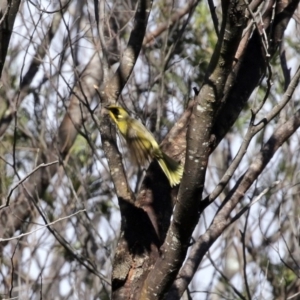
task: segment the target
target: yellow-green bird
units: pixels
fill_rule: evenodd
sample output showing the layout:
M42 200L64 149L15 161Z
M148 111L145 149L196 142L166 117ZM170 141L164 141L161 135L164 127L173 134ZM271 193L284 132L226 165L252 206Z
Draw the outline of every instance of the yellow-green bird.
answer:
M111 118L116 125L119 131L126 141L130 152L135 158L140 166L145 166L145 164L153 159L157 160L161 168L168 179L171 187L172 187L180 183L183 173L183 166L162 152L158 144L153 136L143 124L137 120L129 116L129 115L122 107L114 105L110 105L106 107L108 110Z

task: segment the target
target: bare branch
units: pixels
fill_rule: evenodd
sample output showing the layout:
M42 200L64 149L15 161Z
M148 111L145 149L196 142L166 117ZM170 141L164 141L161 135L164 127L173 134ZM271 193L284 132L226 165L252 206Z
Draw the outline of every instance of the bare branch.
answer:
M3 68L6 56L9 43L13 29L14 23L21 1L19 0L13 0L11 1L5 0L0 2L0 17L1 21L0 26L0 42L1 40L0 47L0 79L1 77Z
M208 3L212 18L215 30L217 37L219 37L219 23L216 13L216 8L214 4L213 0L208 0Z
M78 214L86 211L86 209L83 209L65 217L58 218L58 219L52 222L48 223L44 225L40 225L42 226L38 228L28 232L20 234L20 235L9 238L0 238L0 242L4 242L9 241L16 239L18 239L31 234L40 230L46 227L56 224L56 223L66 219L68 219Z
M199 202L203 189L207 164L211 146L210 137L211 129L215 120L216 111L220 103L224 85L230 72L235 53L245 25L244 11L243 2L236 2L230 4L223 19L221 28L220 41L211 60L206 80L196 100L189 126L187 137L187 149L184 174L182 179L177 202L174 212L173 217L163 248L163 256L157 260L153 270L150 273L144 285L145 286L144 297L151 299L156 299L156 297L163 297L176 275L182 263L186 253L192 233L199 219ZM156 276L159 269L161 276ZM231 13L236 11L236 15Z
M220 142L236 120L254 90L264 74L266 69L264 52L262 50L260 45L261 41L261 35L255 30L242 56L237 58L239 59L232 73L231 81L226 84L226 88L222 102L225 105L220 109L218 121L214 124L213 135L216 145ZM294 13L299 1L297 0L292 0L292 1L281 3L281 6L276 8L277 10L274 20L270 38L270 45L269 54L274 55L279 44L281 43L286 26ZM264 15L264 28L269 32L272 28L268 28L270 21L269 14L273 13L273 3L271 0Z
M109 82L106 83L104 88L100 92L103 103L115 103L131 74L141 49L143 40L145 33L149 15L151 10L153 0L140 0L138 3L138 7L136 12L135 17L134 27L132 31L126 48L121 59L120 64L117 70Z
M50 11L49 11L45 9L43 9L36 4L30 0L28 0L33 6L37 8L40 12L50 14L60 13L64 11L68 6L70 4L71 0L69 0L65 3L61 5L61 0L60 3L60 8L56 10Z
M212 265L221 276L226 282L238 297L243 300L247 300L246 299L242 294L242 293L235 288L234 285L231 284L229 279L227 277L220 269L213 260L208 253L209 260ZM250 299L249 297L248 299Z
M59 161L57 160L49 163L43 163L38 166L24 177L24 178L15 184L10 190L7 196L7 198L6 203L0 206L0 210L2 210L4 208L9 206L11 196L12 196L13 191L17 188L25 181L30 178L31 175L35 173L35 172L41 168L45 168L46 167L51 166L58 163Z
M219 210L209 228L198 240L192 247L189 257L179 273L175 285L175 289L171 292L182 294L189 282L206 252L221 234L236 218L230 218L230 214L235 207L241 200L246 192L261 173L279 148L300 126L300 110L298 110L293 117L279 127L277 129L254 160L245 174L240 177L235 186L228 194L227 199L225 199L226 204ZM247 208L244 212L248 210L248 206Z
M146 0L140 0L135 17L135 25L131 33L126 50L125 50L119 66L112 79L106 82L104 87L99 93L104 104L111 102L115 102L120 94L130 75L136 62L139 53L142 45L142 42L146 28L148 19L152 4L152 1ZM115 136L115 130L113 130L114 134L112 134L109 124L108 114L103 111L102 113L103 117L100 127L103 148L109 163L112 177L118 197L127 201L132 202L134 201L133 193L130 190L127 180L120 153L117 147Z
M190 0L185 6L177 10L171 17L167 22L158 25L156 29L155 30L148 33L146 35L143 41L143 45L147 45L151 43L160 35L166 30L170 27L172 26L182 18L196 7L200 1L201 0Z
M247 231L247 227L249 218L249 214L250 210L248 210L246 217L246 219L243 232L241 230L240 232L242 241L243 249L243 273L244 281L248 298L249 300L252 298L251 295L248 281L247 268L246 249L245 236Z

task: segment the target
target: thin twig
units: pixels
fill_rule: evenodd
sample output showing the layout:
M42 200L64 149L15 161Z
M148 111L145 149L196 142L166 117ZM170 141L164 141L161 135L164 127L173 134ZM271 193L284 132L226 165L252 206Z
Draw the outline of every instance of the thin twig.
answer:
M103 81L106 82L109 78L109 67L110 69L109 63L107 50L104 33L104 22L106 17L105 12L105 2L104 0L100 0L99 10L98 15L99 20L98 21L97 27L99 38L101 45L102 54L101 61L101 67L103 71ZM95 0L96 3L99 0Z
M269 59L268 58L266 62L267 64L268 75L267 80L267 89L265 94L263 100L254 111L253 113L256 115L261 110L268 98L271 90L272 84L273 86L272 78L273 74Z
M9 238L0 238L0 242L4 242L9 241L16 239L18 239L31 234L49 226L50 226L61 221L72 217L82 212L86 211L86 209L83 209L78 211L73 214L69 215L65 217L60 218L52 222L48 223L44 225L40 225L42 226L38 228L28 232L20 234L20 235Z
M211 259L209 252L208 255L207 255L211 263L216 270L226 282L233 290L239 297L241 299L246 300L246 299L242 294L242 293L237 290L227 277L218 267L212 258Z
M58 163L59 161L57 160L46 164L44 163L41 164L34 169L29 173L22 179L17 183L11 189L8 194L6 204L4 204L0 206L0 210L4 208L9 206L11 196L14 190L26 180L33 174L38 170L41 168L47 167Z
M292 253L288 244L286 241L286 240L282 232L281 231L280 229L280 234L283 240L289 254L289 256L292 260L296 266L296 269L299 270L300 270L300 267L297 261L294 257L293 253ZM293 271L295 274L297 276L295 272L296 271Z
M256 124L253 124L255 119L255 114L252 110L252 116L250 122L250 124L244 139L239 149L237 154L234 158L231 164L212 193L203 200L209 200L209 203L212 203L221 193L232 177L240 162L246 153L248 146L255 135L261 130L266 127L266 125L276 117L290 100L299 82L300 78L300 66L299 66L288 87L281 101L263 118ZM226 203L224 202L222 206Z
M291 80L291 76L290 71L291 73L291 68L288 67L287 63L285 50L283 48L283 43L281 43L280 46L280 60L281 66L285 81L284 84L284 90L286 90Z
M0 21L0 27L6 17L6 15L7 15L9 10L11 6L11 3L8 1L6 9Z
M247 274L246 269L247 265L246 254L246 247L245 238L245 234L247 231L248 220L250 211L250 208L247 213L244 228L244 230L243 233L240 229L240 233L242 238L243 252L243 267L244 279L247 295L249 300L253 297L251 297L250 289L249 287Z
M231 218L230 223L231 224L233 223L241 217L245 212L249 210L251 206L252 206L256 203L265 195L272 189L277 186L280 182L281 181L275 181L273 184L266 188L252 201L247 205L240 210L235 216Z
M265 289L265 283L267 282L269 266L269 259L267 262L266 270L264 278L262 285L261 291L264 291ZM263 296L262 294L261 297Z
M201 0L197 0L195 1L191 1L188 3L182 8L176 11L170 18L167 22L162 23L157 26L155 30L148 33L146 35L143 41L143 46L147 45L153 41L154 41L156 37L166 30L171 26L172 26L179 20L188 13L188 12L196 7L200 1Z
M213 0L208 0L208 3L212 18L215 30L217 37L219 37L219 24L218 19L216 13L216 6L214 4Z
M66 9L64 8L68 8L67 7L72 0L68 0L66 4L62 6L58 9L56 10L50 11L43 9L41 9L41 8L37 6L38 5L34 3L30 0L27 1L32 4L36 9L43 13L52 14L56 14L54 13L60 12L64 10Z
M287 300L292 299L299 295L300 295L300 292L297 293L287 298Z
M14 257L16 250L18 247L20 240L18 240L13 252L11 259L12 268L11 273L11 287L9 293L9 297L12 298L13 285L14 269L13 257Z
M258 32L262 38L262 44L265 51L265 53L266 57L270 57L270 55L268 51L269 47L267 37L264 28L260 29L258 24L256 20L256 18L251 8L250 7L249 2L246 0L244 0L245 3L247 7L247 9L253 20L255 26ZM263 26L263 21L261 21L261 25Z

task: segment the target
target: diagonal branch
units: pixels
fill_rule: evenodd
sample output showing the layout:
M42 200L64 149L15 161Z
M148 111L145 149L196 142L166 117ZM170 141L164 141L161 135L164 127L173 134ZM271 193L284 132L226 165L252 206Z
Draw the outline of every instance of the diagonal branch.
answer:
M218 212L209 228L192 247L189 257L181 270L175 283L170 293L172 295L182 294L187 287L190 281L197 269L201 261L208 250L211 246L228 226L232 223L232 218L230 218L230 214L235 207L241 200L246 192L261 173L279 148L300 126L300 110L298 110L291 119L279 127L278 127L260 152L254 160L245 174L240 177L235 186L228 194L228 195L224 201L225 205ZM291 97L300 80L300 71L298 68L298 71L294 77L284 97Z
M238 61L232 73L231 80L226 84L226 88L224 92L223 103L225 103L220 109L218 120L214 125L213 131L213 135L216 145L220 142L237 119L253 91L257 86L263 75L265 74L266 66L265 62L266 60L264 52L261 48L261 37L259 33L255 31L245 48L244 54L240 57L238 57ZM268 10L264 14L264 27L267 33L271 31L270 38L271 41L268 53L273 57L278 47L282 40L284 32L299 3L299 0L290 0L288 1L281 2L280 9L278 7L274 20L272 30L272 32L270 27L270 21L267 15L272 13L272 3L269 5Z
M204 84L199 94L196 99L187 134L187 145L185 165L185 169L180 188L178 199L173 216L173 220L168 231L165 242L162 247L163 251L162 256L157 260L153 270L150 272L144 285L144 292L143 296L148 299L153 299L162 298L168 290L184 260L192 233L199 219L199 202L203 189L208 159L211 150L210 135L212 127L215 121L216 111L222 98L222 94L227 78L230 73L235 54L241 38L243 30L246 24L245 13L245 8L242 0L228 4L224 4L223 10L224 14L218 44L212 58ZM157 275L159 269L160 276Z
M167 22L162 23L158 25L156 29L152 31L147 33L143 41L143 45L147 45L152 43L160 34L172 26L182 18L196 7L200 1L201 0L191 0L183 7L177 10L171 17Z
M25 181L30 178L30 176L40 169L40 168L44 168L50 166L51 166L58 163L58 160L45 164L43 163L38 166L29 173L22 179L11 188L8 195L6 200L6 204L4 204L0 206L0 210L4 208L9 206L11 196L12 196L13 191L17 188Z
M295 74L287 89L285 94L280 102L274 107L272 109L258 124L254 125L255 114L253 113L252 119L244 139L240 147L236 156L216 187L213 191L207 198L211 204L214 200L218 197L230 180L245 154L252 139L255 135L269 124L282 110L291 99L294 91L298 84L300 75L300 67L299 67Z
M95 54L83 72L80 80L74 88L70 101L70 104L58 130L58 150L60 151L61 159L65 158L73 144L83 121L83 105L81 99L92 99L95 92L93 84L99 85L101 78L100 68L95 68L95 65L99 65L99 57ZM31 204L28 200L25 193L19 193L10 206L10 212L7 210L0 210L0 217L1 222L0 231L0 235L3 237L7 237L12 236L15 231L20 229L25 219L33 213ZM34 201L38 202L49 185L51 178L56 174L57 170L56 166L51 165L43 172L39 168L24 184L29 194L33 195ZM57 159L56 142L54 139L49 149L42 148L41 154L38 159L38 164L46 164ZM51 28L47 34L52 35L52 31ZM6 243L1 243L0 248L4 246Z
M134 28L131 33L128 43L121 60L120 65L110 80L108 78L104 78L105 86L98 91L103 104L114 102L117 100L132 72L140 51L147 24L148 19L152 5L152 1L146 0L140 0L135 16ZM100 126L101 137L104 151L107 158L112 178L118 198L131 202L134 202L134 197L127 182L125 171L123 166L121 154L118 149L115 137L115 130L111 128L109 118L107 113L103 112L103 117Z
M47 32L41 42L37 47L35 53L30 65L26 73L21 80L20 84L20 88L12 98L11 103L11 108L8 103L6 108L6 112L0 118L0 136L4 135L12 120L14 116L14 112L13 101L19 104L23 101L30 91L30 85L32 81L39 69L47 53L47 48L50 44L58 29L62 14L69 4L70 0L64 0L68 3L63 3L64 7L64 10L60 9L54 16L51 24ZM1 41L1 35L0 38Z
M1 19L0 26L0 79L1 77L3 68L9 44L13 29L15 19L18 12L21 1L19 0L3 0L0 4L0 21Z

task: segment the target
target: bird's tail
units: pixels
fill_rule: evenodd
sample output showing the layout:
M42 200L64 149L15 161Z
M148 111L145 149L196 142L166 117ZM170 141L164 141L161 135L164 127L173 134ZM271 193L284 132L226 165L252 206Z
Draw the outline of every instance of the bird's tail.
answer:
M162 156L158 158L157 159L158 162L162 170L163 170L169 181L171 186L172 187L179 184L181 180L183 173L183 166L162 152Z

